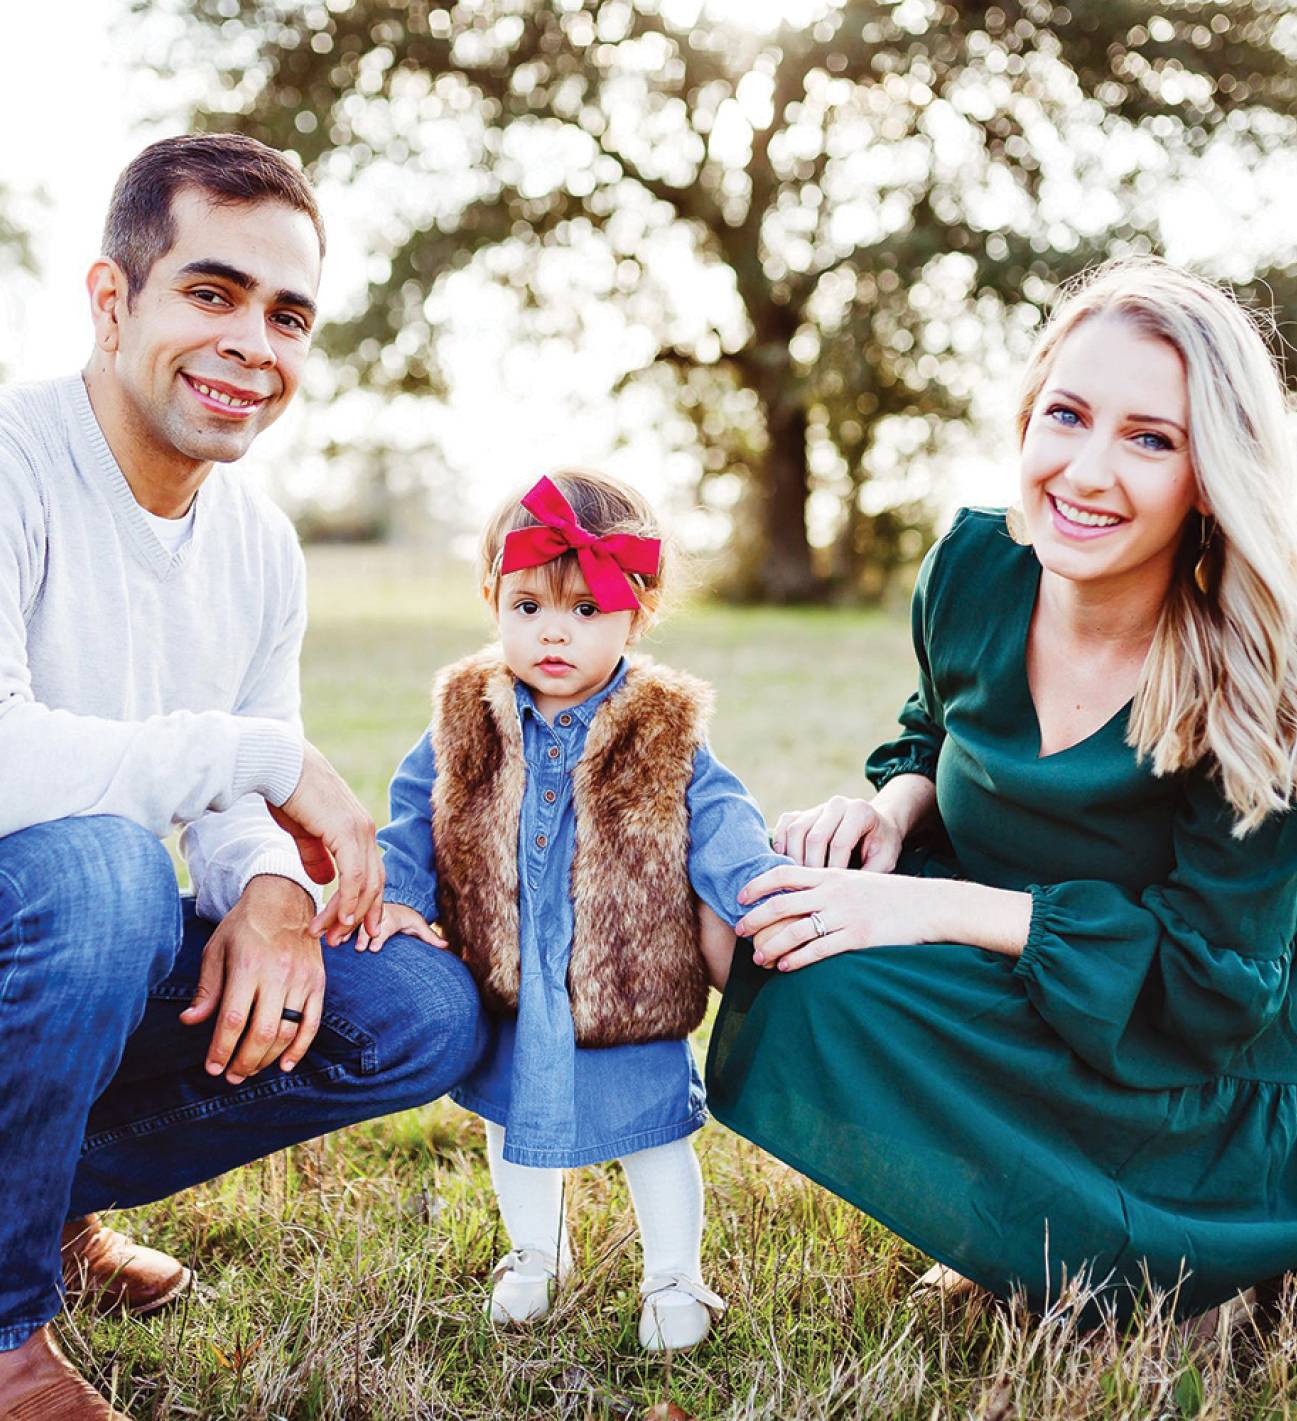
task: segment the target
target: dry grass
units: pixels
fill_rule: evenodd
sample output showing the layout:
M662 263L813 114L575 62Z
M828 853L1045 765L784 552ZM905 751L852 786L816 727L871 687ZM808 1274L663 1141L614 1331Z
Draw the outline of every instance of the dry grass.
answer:
M132 1227L196 1262L204 1282L188 1306L151 1321L97 1321L75 1310L62 1326L70 1350L133 1417L381 1419L385 1418L637 1418L666 1398L692 1416L826 1421L830 1418L1104 1418L1288 1416L1297 1406L1297 1329L1290 1295L1274 1317L1195 1345L1155 1307L1122 1336L1111 1328L1080 1338L1064 1304L1043 1320L977 1302L945 1313L939 1300L914 1305L906 1293L923 1260L878 1225L716 1127L704 1132L702 1150L710 1204L706 1250L708 1279L730 1299L730 1313L703 1349L665 1362L645 1359L635 1347L637 1260L629 1199L615 1169L574 1171L568 1194L580 1272L547 1324L532 1331L494 1333L482 1314L490 1265L502 1248L476 1121L444 1104L298 1148L131 1217Z
M530 1332L494 1333L482 1314L491 1263L506 1246L492 1201L478 1122L444 1101L294 1149L124 1218L124 1226L195 1263L202 1286L185 1306L150 1321L104 1320L75 1309L59 1325L68 1350L132 1417L348 1421L420 1418L637 1418L668 1399L690 1416L825 1421L829 1418L1026 1418L1279 1417L1297 1413L1297 1327L1292 1296L1227 1337L1190 1342L1155 1303L1121 1336L1111 1327L1081 1338L1067 1298L1043 1320L979 1303L953 1309L907 1296L924 1258L871 1220L715 1125L698 1137L708 1186L707 1278L731 1303L711 1340L691 1355L651 1362L636 1349L638 1258L629 1198L615 1167L573 1171L567 1191L579 1272L548 1323ZM683 615L665 629L654 651L715 681L721 696L714 745L773 814L858 783L860 760L888 730L912 676L904 621L848 613L742 612L710 608ZM309 731L381 816L387 775L423 726L431 669L483 641L485 627L462 573L431 574L409 559L331 551L313 557L314 618L304 669Z

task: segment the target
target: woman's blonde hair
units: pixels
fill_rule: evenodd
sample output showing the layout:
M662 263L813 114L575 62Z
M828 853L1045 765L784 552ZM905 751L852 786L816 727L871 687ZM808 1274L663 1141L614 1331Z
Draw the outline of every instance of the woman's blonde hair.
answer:
M1159 776L1187 769L1210 755L1225 798L1237 815L1234 833L1240 837L1289 804L1297 779L1297 475L1283 381L1256 319L1219 287L1156 258L1122 259L1095 269L1070 288L1037 343L1026 371L1016 423L1021 441L1059 345L1086 320L1114 315L1175 349L1184 364L1189 402L1189 453L1200 493L1211 514L1188 517L1173 579L1128 719L1128 740Z
M636 622L640 631L658 617L674 573L675 556L660 522L648 500L634 488L604 473L591 469L569 468L548 475L572 508L578 524L597 536L620 533L661 540L661 556L656 576L629 575L642 608ZM497 508L484 527L478 550L479 577L493 609L498 606L504 540L508 532L537 525L539 520L520 503L531 484L513 491ZM564 598L580 570L575 551L568 551L553 561L533 569L550 595Z

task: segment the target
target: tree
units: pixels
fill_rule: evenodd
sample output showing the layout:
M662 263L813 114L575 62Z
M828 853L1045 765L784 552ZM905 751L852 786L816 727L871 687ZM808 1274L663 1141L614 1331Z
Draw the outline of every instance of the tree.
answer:
M946 418L966 411L988 363L988 329L1028 329L1055 282L1106 251L1152 243L1160 183L1220 142L1249 162L1291 139L1297 104L1291 25L1268 0L1186 3L892 0L826 0L810 22L766 31L697 16L698 0L329 0L297 6L274 0L171 0L186 22L174 67L216 54L221 78L198 122L248 132L299 154L319 175L357 183L398 172L386 190L385 258L365 311L332 332L331 348L374 388L425 389L438 371L426 296L442 272L473 260L538 300L546 253L581 246L604 254L585 278L600 299L621 301L654 336L649 370L698 421L711 475L745 475L748 592L780 601L817 597L827 589L807 536L807 499L818 487L837 497L833 563L839 580L878 586L927 512L903 474ZM661 252L672 242L726 291L729 304L704 322L675 289ZM890 496L879 497L879 471L891 467Z
M19 272L34 276L37 270L29 234L24 224L14 213L19 205L12 193L0 182L0 274ZM0 349L0 367L6 358L6 353Z
M7 189L0 183L0 251L6 264L12 264L30 272L35 271L28 234L7 211L10 205L10 196Z

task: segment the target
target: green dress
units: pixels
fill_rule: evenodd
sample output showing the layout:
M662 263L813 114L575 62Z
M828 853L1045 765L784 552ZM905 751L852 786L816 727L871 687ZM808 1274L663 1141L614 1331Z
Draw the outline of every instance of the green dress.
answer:
M1146 1283L1176 1288L1180 1313L1197 1312L1251 1283L1297 1266L1297 1028L1289 965L1297 920L1297 814L1276 815L1243 840L1231 835L1232 815L1204 770L1157 779L1125 742L1129 705L1083 742L1042 759L1024 652L1041 571L1032 551L1011 542L1001 513L966 509L926 559L914 597L913 622L920 683L901 714L903 734L871 755L866 772L876 786L905 771L934 778L945 844L923 851L908 846L897 873L954 876L1032 894L1030 934L1019 960L963 944L894 945L840 955L788 974L757 968L741 944L713 1035L707 1068L710 1105L719 1120L857 1206L934 1257L1000 1295L1020 1286L1037 1309L1083 1269L1103 1288L1099 1304L1126 1315Z

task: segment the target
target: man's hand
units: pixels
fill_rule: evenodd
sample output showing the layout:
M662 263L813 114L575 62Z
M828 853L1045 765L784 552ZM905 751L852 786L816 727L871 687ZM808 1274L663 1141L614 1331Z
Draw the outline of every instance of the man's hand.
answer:
M295 791L281 807L270 806L272 817L295 838L304 867L314 881L328 883L335 865L340 884L324 909L311 921L310 932L334 945L346 938L361 919L371 934L378 931L381 921L384 875L372 818L327 760L309 741L305 743L302 773Z
M253 877L236 905L214 931L204 951L198 984L193 1000L179 1018L188 1026L217 1017L205 1064L209 1075L226 1074L227 1081L236 1085L279 1059L281 1070L291 1071L308 1049L318 1029L324 996L325 976L320 945L311 928L312 900L302 887L288 879L266 875ZM301 1021L283 1019L285 1008L301 1014Z

